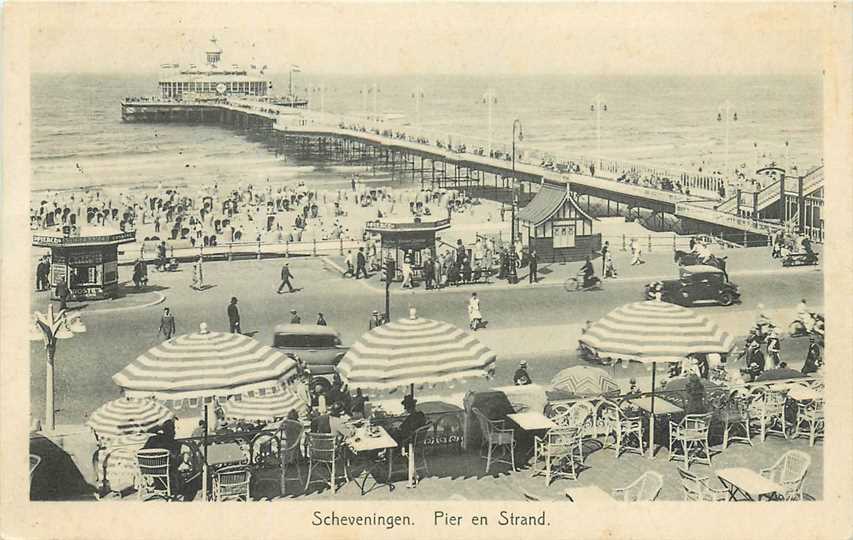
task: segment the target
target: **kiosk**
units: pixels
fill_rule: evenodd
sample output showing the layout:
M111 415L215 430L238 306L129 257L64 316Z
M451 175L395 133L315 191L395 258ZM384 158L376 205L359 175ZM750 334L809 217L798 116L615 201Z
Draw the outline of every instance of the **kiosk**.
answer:
M421 253L425 250L429 250L432 258L436 259L436 232L450 228L450 218L437 219L427 216L420 218L414 216L405 221L398 219L390 218L366 222L365 229L368 233L380 235L382 256L381 260L393 259L399 269L402 261L406 254L410 254L413 267L418 268L422 265Z
M64 279L74 300L112 298L117 294L118 288L118 245L135 242L136 238L136 231L124 232L106 227L84 225L80 227L67 225L53 230L43 230L34 232L32 246L51 248L51 264L49 277L52 297L54 297L56 285Z

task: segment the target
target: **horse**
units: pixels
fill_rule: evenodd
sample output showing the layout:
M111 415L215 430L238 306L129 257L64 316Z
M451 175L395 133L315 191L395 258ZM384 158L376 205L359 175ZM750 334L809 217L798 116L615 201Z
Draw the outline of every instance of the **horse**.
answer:
M703 262L700 262L697 256L693 253L679 250L675 250L674 255L674 262L681 266L700 264L706 264L714 267L726 272L726 257L717 257L713 255Z

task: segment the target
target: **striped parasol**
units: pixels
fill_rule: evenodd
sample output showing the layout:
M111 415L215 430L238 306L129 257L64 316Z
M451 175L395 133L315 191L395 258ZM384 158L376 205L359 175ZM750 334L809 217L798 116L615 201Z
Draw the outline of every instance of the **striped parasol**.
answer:
M602 369L593 367L580 365L567 368L557 373L551 381L551 385L557 390L561 390L578 397L585 397L616 394L618 395L620 388L613 378Z
M184 399L195 400L203 398L207 401L213 398L225 398L238 395L253 395L279 392L283 383L296 374L296 362L281 352L261 344L250 337L234 333L206 332L206 325L202 325L202 330L198 333L180 336L172 340L161 343L140 356L121 371L113 376L113 381L122 388L128 397L153 397L161 401L170 401L180 404Z
M646 363L657 362L680 362L688 354L729 353L734 347L734 338L728 333L721 330L717 324L687 308L656 300L628 304L611 312L590 327L579 341L596 352L599 357L617 360L633 360Z
M131 435L145 432L154 427L160 425L167 420L175 417L174 413L158 402L148 399L138 400L126 398L122 398L108 402L103 405L91 414L86 424L94 430L100 440L111 441Z
M286 417L289 412L295 409L299 412L305 411L308 404L293 392L287 391L269 395L244 398L240 400L231 400L221 404L224 415L228 419L273 421L277 419Z
M417 317L413 308L408 318L377 327L364 334L351 348L338 365L338 371L342 379L352 388L361 388L366 391L391 391L410 385L430 385L448 383L468 378L492 376L495 368L496 355L473 336L448 323Z

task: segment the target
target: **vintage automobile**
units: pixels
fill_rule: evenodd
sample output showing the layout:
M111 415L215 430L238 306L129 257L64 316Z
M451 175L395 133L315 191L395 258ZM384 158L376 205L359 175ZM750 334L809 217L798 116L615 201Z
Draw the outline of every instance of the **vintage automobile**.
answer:
M275 327L273 343L273 347L281 350L287 354L295 356L304 363L305 368L310 370L313 380L327 388L331 387L331 383L336 367L349 348L342 345L339 333L331 327L306 324L283 324Z
M655 298L656 293L660 292L662 300L668 302L685 306L702 303L717 303L724 306L728 306L740 300L740 293L736 284L729 281L725 272L718 268L707 265L680 266L680 275L679 279L657 281L647 284L645 288L645 297L650 300Z

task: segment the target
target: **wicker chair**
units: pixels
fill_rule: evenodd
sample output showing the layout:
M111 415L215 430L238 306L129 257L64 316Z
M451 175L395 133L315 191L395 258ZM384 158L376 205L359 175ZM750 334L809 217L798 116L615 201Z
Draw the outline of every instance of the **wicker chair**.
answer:
M218 502L231 501L241 501L246 502L250 501L250 493L251 473L248 467L244 465L236 465L217 470L213 479L213 500Z
M136 456L138 469L137 488L140 500L160 499L171 500L176 498L172 491L172 486L170 474L170 452L165 449L142 449L137 451Z
M531 469L531 476L544 475L546 487L555 479L562 478L577 479L577 472L583 460L580 433L578 429L573 427L557 427L549 430L544 437L534 437L534 459Z
M566 403L556 403L549 409L547 416L556 424L560 426L567 426L569 421L569 414L570 406Z
M599 408L602 416L606 422L613 438L613 444L609 445L605 444L605 447L611 446L615 449L617 458L620 457L623 451L634 451L641 455L644 453L643 432L643 419L638 415L629 415L616 404L610 401L603 401ZM632 440L635 444L631 445Z
M338 467L339 460L343 469L343 476L347 483L349 479L346 463L341 452L341 449L335 434L308 433L308 452L309 466L305 488L307 490L312 481L312 473L317 465L325 467L329 474L328 486L334 491L337 491ZM326 483L326 480L314 480L314 482L321 481Z
M31 479L33 474L43 459L39 455L29 454L29 473Z
M482 446L486 451L486 455L480 456L486 460L486 472L488 473L493 462L501 462L511 465L514 472L516 470L515 461L515 444L514 431L504 427L504 420L491 420L487 417L477 408L473 408L472 411L477 418L482 432ZM503 458L496 458L493 460L493 453L496 448L502 450ZM507 452L509 453L509 461L506 457Z
M433 423L427 423L414 431L409 439L401 441L401 450L405 448L413 453L408 458L394 461L395 465L392 471L392 474L409 471L409 464L411 461L414 475L411 486L417 484L421 477L418 473L429 474L427 459L427 449L425 441L430 431L434 429Z
M751 420L750 409L750 401L748 397L744 397L736 390L731 392L727 399L722 405L720 411L720 419L723 424L723 449L727 449L729 442L744 442L752 446L750 424Z
M818 399L808 402L797 402L798 411L793 436L795 438L802 436L808 436L810 446L814 446L816 439L824 437L824 403L823 399Z
M711 413L686 415L679 423L670 422L669 449L669 460L683 458L685 468L689 469L692 460L702 461L711 466L711 456L709 438L709 430L711 419ZM676 443L680 446L681 453L676 451Z
M629 502L652 501L656 500L663 486L663 477L658 473L654 471L647 471L629 485L623 488L617 488L611 491L613 498L620 501Z
M708 485L708 477L702 476L698 476L685 469L678 468L678 472L681 478L685 501L707 501L712 502L725 501L729 501L729 495L727 490L714 488Z
M281 490L284 494L286 481L296 479L301 483L302 479L300 463L303 459L302 450L304 431L304 426L297 420L286 420L282 422L279 434L282 446L281 456ZM287 471L292 465L296 470L296 476L287 477Z
M793 450L789 450L782 455L771 467L760 470L761 475L770 480L777 483L783 487L783 491L779 494L785 501L803 500L802 486L803 482L811 463L811 457L807 454L801 451Z

